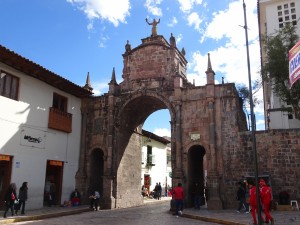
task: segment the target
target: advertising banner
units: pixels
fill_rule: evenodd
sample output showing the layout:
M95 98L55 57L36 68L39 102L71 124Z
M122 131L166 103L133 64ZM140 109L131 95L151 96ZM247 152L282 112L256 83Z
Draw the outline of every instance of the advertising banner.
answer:
M300 41L298 41L296 45L289 51L289 75L290 85L292 88L292 86L300 77Z

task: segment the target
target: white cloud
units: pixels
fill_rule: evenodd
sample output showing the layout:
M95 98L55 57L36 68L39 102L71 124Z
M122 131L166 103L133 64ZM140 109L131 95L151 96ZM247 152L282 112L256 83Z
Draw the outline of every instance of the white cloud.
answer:
M178 0L178 1L180 5L180 9L181 11L186 13L190 12L194 5L194 4L198 5L197 4L199 5L202 4L202 0Z
M158 5L160 5L162 1L163 0L146 0L145 5L146 8L152 15L157 16L162 16L162 12L161 8L158 7Z
M192 12L194 13L189 14L187 18L188 22L189 27L190 26L194 26L195 29L199 31L200 31L200 25L202 21L199 16L196 12Z
M176 42L177 44L180 43L183 37L182 33L181 35L180 33L176 38Z
M108 85L109 81L105 82L97 82L91 83L91 85L93 89L94 96L98 96L108 92Z
M202 41L206 38L211 38L217 40L224 38L228 38L230 42L236 45L245 44L245 32L243 28L244 24L244 15L243 10L242 1L236 1L231 3L230 2L228 9L214 13L212 21L208 25L205 29L205 32ZM258 25L256 10L257 5L252 3L247 10L247 25L249 29L248 34L249 42L253 40L257 39L258 33Z
M242 83L248 86L248 76L247 59L245 42L245 30L238 25L244 25L243 8L241 2L232 2L227 10L215 13L211 22L207 26L206 31L202 40L209 39L221 40L226 44L220 47L216 46L215 48L210 50L211 55L212 67L216 74L221 73L229 83L230 82ZM257 17L254 9L256 5L252 3L252 8L249 23L253 29L249 30L248 39L249 37L249 51L251 67L251 76L252 80L257 79L259 75L257 72L260 67L260 51L258 39ZM200 52L194 52L192 56L192 61L190 65L192 71L200 75L205 73L207 66L207 52L205 52L203 56Z
M165 128L155 128L153 133L161 137L168 136L166 137L171 137L171 131L169 129Z
M104 0L67 0L67 2L71 3L84 12L88 19L91 20L99 19L102 20L106 20L110 22L116 27L121 23L126 23L126 17L130 15L129 11L130 9L130 4L129 0L108 0L110 1Z
M110 38L106 35L107 36L103 36L102 33L99 39L99 44L97 45L101 48L105 48L106 47L106 43Z
M173 16L173 17L169 23L166 25L169 27L174 27L178 22L177 18Z

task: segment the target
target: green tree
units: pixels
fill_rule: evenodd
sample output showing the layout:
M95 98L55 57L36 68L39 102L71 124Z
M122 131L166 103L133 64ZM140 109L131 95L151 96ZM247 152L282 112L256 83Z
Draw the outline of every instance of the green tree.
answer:
M238 94L241 99L243 106L244 110L245 109L250 107L250 94L249 87L243 84L237 84L236 87ZM260 79L258 79L254 81L252 85L252 95L253 105L254 107L262 101L260 100L259 100L256 94L260 89L262 85L262 83Z
M266 54L266 58L262 67L262 76L263 80L271 83L272 89L277 96L284 102L290 104L293 108L287 107L284 109L287 111L294 112L296 118L300 120L300 109L299 105L300 93L300 83L298 80L290 89L289 80L289 64L288 53L291 48L296 44L299 39L299 37L296 32L297 27L289 23L287 23L283 28L271 35L269 35L263 38L264 45L264 49Z

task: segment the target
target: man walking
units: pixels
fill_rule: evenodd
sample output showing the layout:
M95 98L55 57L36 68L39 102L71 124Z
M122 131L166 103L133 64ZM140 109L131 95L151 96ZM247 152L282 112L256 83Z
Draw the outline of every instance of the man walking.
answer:
M173 214L177 216L182 215L183 208L184 194L184 190L181 183L178 183L178 186L174 188L173 192L172 193L173 197L175 201L176 207L176 212L177 213Z
M267 186L264 180L262 178L259 183L260 187L260 194L263 210L263 211L265 215L265 223L269 223L269 221L270 221L272 225L274 224L274 220L270 213L271 201L272 197L271 192L271 188Z

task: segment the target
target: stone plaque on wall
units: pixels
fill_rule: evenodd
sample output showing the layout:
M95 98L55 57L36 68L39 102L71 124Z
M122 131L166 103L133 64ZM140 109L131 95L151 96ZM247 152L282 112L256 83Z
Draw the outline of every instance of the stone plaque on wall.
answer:
M190 134L190 136L191 140L196 141L194 140L199 140L200 138L200 134L198 133L192 133L194 134Z

